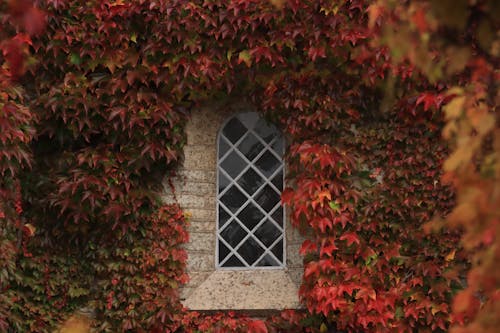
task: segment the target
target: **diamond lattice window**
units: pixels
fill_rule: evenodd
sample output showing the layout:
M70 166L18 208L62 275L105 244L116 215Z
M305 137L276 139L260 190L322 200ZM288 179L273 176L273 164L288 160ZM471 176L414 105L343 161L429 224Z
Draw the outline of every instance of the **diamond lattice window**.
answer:
M222 268L250 268L283 267L285 262L284 253L284 210L280 203L280 195L283 189L284 174L282 157L284 146L283 138L278 130L253 112L239 114L229 119L220 132L218 140L218 184L217 209L218 213L217 244L217 267Z

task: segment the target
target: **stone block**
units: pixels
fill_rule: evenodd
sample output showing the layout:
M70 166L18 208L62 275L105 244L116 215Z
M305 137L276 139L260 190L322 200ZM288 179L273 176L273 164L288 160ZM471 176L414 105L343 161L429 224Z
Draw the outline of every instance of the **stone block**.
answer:
M296 244L297 245L291 245L287 244L286 249L287 247L287 257L286 259L287 263L287 267L292 268L302 267L303 265L303 259L301 255L299 253L300 245Z
M178 192L184 194L202 195L215 197L216 195L216 189L214 184L212 183L198 182L188 181L190 182L186 182L181 186L179 187Z
M216 182L216 177L215 166L210 170L191 170L182 169L178 171L179 176L184 177L187 182L202 182L215 184Z
M201 272L205 271L209 272L214 270L215 264L214 253L205 253L189 252L187 262L187 270L189 275L192 272ZM191 287L191 285L188 286Z
M178 202L174 196L170 193L164 193L161 197L162 202L166 204L174 204L178 203Z
M272 270L232 271L220 270L214 272L202 283L194 290L190 294L184 301L184 305L192 310L266 310L273 309L280 310L300 307L297 287L285 270Z
M184 247L189 251L210 253L215 251L215 234L211 232L210 233L192 232L190 235L190 239L188 243Z
M188 145L184 147L184 157L183 168L187 170L209 170L207 171L215 170L216 164L216 148L212 145Z
M187 194L181 194L183 193L177 195L177 199L179 203L184 209L188 210L193 208L200 209L215 209L216 205L214 197L208 196L202 196Z
M305 237L301 235L297 228L295 228L289 224L287 224L286 232L286 236L287 244L302 244L305 239Z
M205 145L209 144L215 146L217 137L217 133L220 126L219 122L211 117L201 118L203 117L193 117L191 123L190 121L186 127L187 143L189 145Z
M214 221L209 222L205 222L195 221L192 220L189 225L189 232L192 233L201 233L199 232L206 233L215 233L215 227L216 225Z
M189 213L190 217L190 221L211 222L215 224L216 220L215 206L211 208L213 209L203 209L195 208L187 209L186 212Z
M190 279L189 281L190 287L196 287L198 286L206 280L212 273L212 271L193 271L188 274Z
M291 268L293 269L288 269L288 274L297 287L301 287L300 286L302 283L303 275L304 271L303 268Z

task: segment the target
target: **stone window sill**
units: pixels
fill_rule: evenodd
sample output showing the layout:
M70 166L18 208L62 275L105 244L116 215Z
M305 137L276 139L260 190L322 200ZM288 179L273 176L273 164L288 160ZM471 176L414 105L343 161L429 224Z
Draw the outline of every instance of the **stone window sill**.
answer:
M286 269L271 269L269 270L218 270L213 272L203 283L193 290L183 302L184 306L191 310L207 311L208 310L246 310L250 311L261 310L272 310L295 309L300 307L297 287L291 278Z

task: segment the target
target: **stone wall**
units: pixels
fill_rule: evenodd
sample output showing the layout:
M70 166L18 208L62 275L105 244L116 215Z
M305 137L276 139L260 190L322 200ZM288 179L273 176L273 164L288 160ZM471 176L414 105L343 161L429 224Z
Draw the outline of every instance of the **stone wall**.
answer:
M253 111L247 107L220 108L208 108L194 113L186 128L187 143L184 149L184 161L173 181L174 191L165 183L164 202L178 202L189 216L190 224L189 228L190 240L186 247L188 254L187 270L191 281L182 289L181 296L185 305L189 308L199 310L229 309L242 310L294 308L298 307L298 290L302 277L303 268L299 250L303 238L286 222L286 269L234 270L236 271L216 270L216 206L217 134L225 120L235 113Z

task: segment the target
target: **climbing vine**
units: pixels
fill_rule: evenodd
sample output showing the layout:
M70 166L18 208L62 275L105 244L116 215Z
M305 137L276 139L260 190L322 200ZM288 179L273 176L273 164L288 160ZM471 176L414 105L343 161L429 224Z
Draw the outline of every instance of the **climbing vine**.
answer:
M472 58L464 64L452 63L453 70L445 78L435 66L447 61L423 62L422 55L411 52L418 34L443 32L425 15L426 3L396 5L390 1L303 1L217 0L99 1L49 0L23 3L36 20L27 20L11 1L1 1L1 18L11 30L2 31L2 82L0 100L0 173L0 233L0 330L50 332L75 310L90 309L96 330L105 332L246 331L254 332L327 331L373 332L446 331L452 323L461 325L475 318L471 305L495 298L495 280L489 282L477 271L464 283L470 258L461 247L493 254L498 220L493 201L467 217L468 221L484 215L487 222L478 241L458 242L479 231L460 214L471 211L468 191L486 175L494 180L480 187L481 193L497 201L496 142L493 138L490 86L496 73L493 58ZM193 112L212 101L230 104L233 99L244 99L283 129L291 144L287 153L290 187L283 192L282 201L290 207L292 222L307 238L301 249L305 267L300 295L305 311L286 311L264 321L229 313L207 315L185 311L179 301L178 288L188 280L185 270L186 217L178 206L161 204L162 180L174 174L185 142L184 127ZM459 147L465 130L476 151L466 160ZM480 118L470 116L465 106L484 103ZM406 27L408 46L390 28ZM443 218L466 231L436 227ZM479 257L473 257L472 267L486 267ZM480 12L487 12L491 2L480 2ZM429 53L441 51L432 44ZM25 61L15 62L22 53Z

